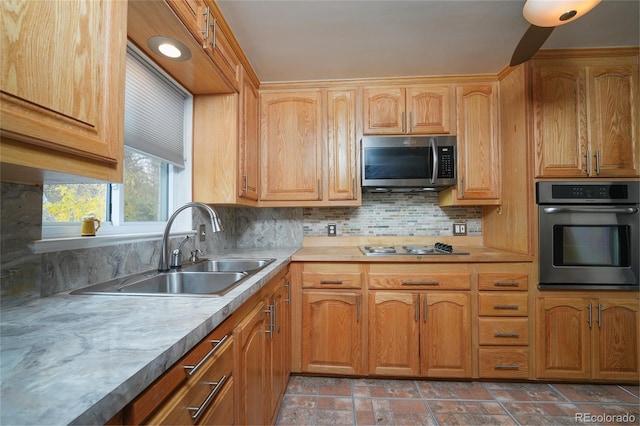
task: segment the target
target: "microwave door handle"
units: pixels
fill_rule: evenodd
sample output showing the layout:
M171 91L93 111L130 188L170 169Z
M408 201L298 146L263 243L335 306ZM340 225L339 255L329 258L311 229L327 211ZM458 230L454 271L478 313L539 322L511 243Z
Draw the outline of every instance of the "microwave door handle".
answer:
M438 153L435 139L434 138L430 138L430 145L432 150L433 156L433 168L431 180L431 184L435 184L437 178L438 164Z
M545 207L542 212L551 214L556 213L606 213L629 214L633 214L637 212L639 208L633 207L618 207L604 208L598 209L586 207Z

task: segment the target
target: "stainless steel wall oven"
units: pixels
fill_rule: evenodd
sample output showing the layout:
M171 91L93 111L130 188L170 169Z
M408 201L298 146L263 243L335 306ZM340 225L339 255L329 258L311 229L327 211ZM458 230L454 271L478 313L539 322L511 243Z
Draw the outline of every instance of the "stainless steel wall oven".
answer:
M541 289L598 289L637 290L639 286L640 253L639 249L640 231L640 215L639 210L640 182L539 182L535 185L539 216L539 280Z

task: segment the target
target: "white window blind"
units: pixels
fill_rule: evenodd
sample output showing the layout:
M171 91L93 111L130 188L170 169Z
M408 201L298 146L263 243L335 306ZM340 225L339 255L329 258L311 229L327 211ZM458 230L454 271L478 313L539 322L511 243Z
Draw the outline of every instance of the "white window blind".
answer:
M125 145L184 168L184 115L186 94L158 72L135 52L129 48L127 52L126 65L125 110Z

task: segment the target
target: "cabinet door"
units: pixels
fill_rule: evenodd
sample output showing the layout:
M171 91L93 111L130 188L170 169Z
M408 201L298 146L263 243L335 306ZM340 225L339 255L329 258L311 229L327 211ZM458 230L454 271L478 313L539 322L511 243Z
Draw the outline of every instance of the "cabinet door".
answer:
M121 161L123 153L124 83L126 44L126 2L76 1L62 4L51 1L22 1L18 2L3 2L0 7L3 31L0 47L3 57L0 63L0 118L2 137L13 141L2 140L2 161L14 164L71 173L113 181L121 181ZM71 170L73 157L91 161L78 170ZM60 158L43 154L42 148L62 153ZM72 57L73 67L69 62Z
M258 91L247 73L243 70L241 89L241 97L239 114L240 118L238 156L239 158L238 179L239 186L238 191L239 196L245 198L252 200L258 200L258 152L259 148L258 139Z
M574 379L588 379L591 373L590 366L591 362L590 358L591 336L589 325L592 318L589 313L590 300L582 298L540 297L536 302L537 339L536 360L538 377L543 378Z
M273 325L268 341L269 351L268 388L269 391L265 393L267 396L268 402L267 406L269 423L274 424L281 397L284 393L288 377L286 363L288 361L287 356L288 348L286 335L290 332L286 327L288 307L286 303L286 290L284 286L284 280L280 280L274 289L274 293L270 300L270 314Z
M498 133L497 86L490 84L468 86L460 86L456 88L457 99L458 171L458 198L466 200L477 200L498 199L500 194L500 159Z
M236 424L263 424L267 423L266 408L267 400L265 394L267 375L266 376L268 354L267 349L266 333L269 329L265 304L260 302L234 331L234 337L236 344L234 366L234 370L236 393Z
M452 88L449 86L417 86L406 89L408 124L408 134L446 134L451 133L452 129L451 124L453 104Z
M593 368L594 378L637 381L639 376L639 332L640 316L637 297L626 299L604 299L594 300L594 312L593 325L594 333Z
M328 200L352 200L357 199L357 177L355 110L355 90L328 90L327 95L327 127L328 171Z
M634 177L639 175L638 111L638 66L633 66L589 67L589 103L591 153L592 157L590 161L596 156L592 169L595 176L606 177Z
M362 370L362 309L361 302L362 296L360 292L327 292L303 291L302 303L302 370L306 372L348 374L360 374Z
M388 292L374 291L369 296L369 373L379 375L402 376L418 376L420 372L420 353L419 318L420 314L419 295L414 293Z
M363 91L363 130L364 134L403 134L406 132L405 119L405 89L394 87L389 87L385 88L365 88Z
M321 200L322 160L322 120L321 93L317 90L304 92L266 93L261 94L260 112L261 116L261 189L260 194L261 200L274 201Z
M430 377L465 378L472 377L471 329L471 310L470 293L448 293L430 292L421 296L422 311L421 328L421 375Z
M585 72L583 67L569 67L535 66L533 70L533 125L535 149L535 177L585 177L587 173L587 164L586 160L588 140L587 119L587 110L585 90Z

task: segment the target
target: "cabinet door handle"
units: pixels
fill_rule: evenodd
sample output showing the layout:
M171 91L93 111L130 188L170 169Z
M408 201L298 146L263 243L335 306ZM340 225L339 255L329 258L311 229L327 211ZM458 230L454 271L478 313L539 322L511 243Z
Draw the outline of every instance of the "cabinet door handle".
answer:
M423 322L426 323L427 321L427 302L426 295L423 299Z
M405 113L406 112L402 112L401 116L402 126L402 132L405 133L406 131Z
M587 176L591 176L591 157L590 150L588 149L585 156L586 158L586 172Z
M494 286L499 287L517 287L521 284L519 282L513 281L496 281L495 283L494 281Z
M207 382L208 386L209 385L215 386L214 387L205 400L199 407L188 407L188 411L196 411L191 417L194 422L197 421L200 416L207 408L223 387L227 380L227 376L225 375L217 382Z
M415 301L414 306L414 319L417 323L419 320L420 311L419 302L419 296L418 296Z
M244 195L248 194L248 175L246 172L243 176L244 180Z
M592 328L592 305L590 302L588 306L587 304L587 309L589 313L589 315L587 321L589 328Z
M461 183L460 188L461 186L460 198L462 198L463 199L465 195L464 177L465 176L462 176L461 179Z
M343 280L332 280L322 279L321 281L320 279L320 284L329 285L339 285L343 284Z
M265 330L265 333L269 334L271 339L273 339L273 330L274 326L273 321L273 317L274 305L269 305L268 309L266 309L262 312L270 314L269 315L269 323L268 328L269 329Z
M200 31L203 35L204 41L204 46L206 49L207 40L209 39L210 17L210 8L206 7L203 12L204 20L204 29Z
M500 338L519 338L520 336L520 334L516 332L495 332L494 336Z
M217 21L215 17L213 20L212 30L213 28L213 33L212 37L211 46L212 50L214 50L216 49L217 35Z
M357 322L360 322L361 318L361 297L359 294L356 298L356 308Z
M600 175L600 150L597 150L596 153L596 175Z
M403 280L402 283L403 286L421 285L428 286L436 286L440 284L440 282L436 280L419 280L415 281L411 280Z
M193 376L207 361L207 360L211 358L228 339L230 335L225 335L222 339L218 340L211 340L210 342L215 344L213 348L195 365L189 365L182 367L189 370L188 376Z
M519 310L519 305L500 304L497 304L493 306L495 310Z
M602 322L602 304L600 303L598 303L598 319L597 317L598 328L601 328Z
M291 299L291 283L290 279L286 281L285 288L287 288L287 299L284 301L288 304L286 305L290 305Z
M409 132L412 132L413 124L413 114L411 111L409 114Z
M520 368L519 365L515 364L496 364L495 367L495 369L500 370L517 370Z

